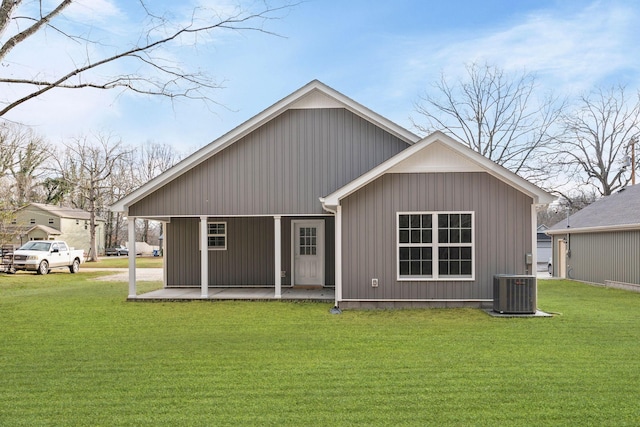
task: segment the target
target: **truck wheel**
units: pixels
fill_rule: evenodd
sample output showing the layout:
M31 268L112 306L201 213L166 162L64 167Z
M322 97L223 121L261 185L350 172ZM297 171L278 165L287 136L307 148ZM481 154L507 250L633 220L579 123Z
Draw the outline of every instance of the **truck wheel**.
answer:
M45 260L43 260L40 264L37 271L37 274L42 275L46 275L49 271L49 265L47 261Z
M73 263L69 267L70 273L73 274L77 273L79 270L80 263L78 259L74 259Z

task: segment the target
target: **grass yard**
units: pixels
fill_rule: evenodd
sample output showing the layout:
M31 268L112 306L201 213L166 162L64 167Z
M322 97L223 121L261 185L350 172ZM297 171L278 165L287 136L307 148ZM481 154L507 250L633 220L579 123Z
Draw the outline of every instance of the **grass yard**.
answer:
M640 420L640 294L588 286L566 281L540 281L539 308L563 314L551 318L519 319L494 318L476 309L384 311L347 311L340 315L329 315L330 304L266 302L126 303L127 284L92 281L99 273L82 272L76 275L56 272L46 276L0 274L0 426L267 425L365 425L638 426ZM140 287L157 288L157 283L144 283Z

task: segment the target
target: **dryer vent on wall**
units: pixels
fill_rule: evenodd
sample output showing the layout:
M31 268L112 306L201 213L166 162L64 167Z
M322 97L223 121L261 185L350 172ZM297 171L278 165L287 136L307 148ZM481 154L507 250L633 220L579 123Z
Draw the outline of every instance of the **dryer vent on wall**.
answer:
M493 299L494 297L493 310L500 313L511 314L535 314L537 307L536 277L527 275L509 275L503 274L494 276Z

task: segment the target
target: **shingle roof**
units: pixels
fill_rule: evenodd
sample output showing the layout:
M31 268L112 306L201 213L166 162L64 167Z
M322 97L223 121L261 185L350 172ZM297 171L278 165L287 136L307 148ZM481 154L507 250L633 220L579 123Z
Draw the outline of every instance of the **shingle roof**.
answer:
M61 207L56 205L52 205L39 203L30 203L30 205L50 213L53 215L64 218L83 219L90 220L90 213L81 209L69 207Z
M601 229L640 228L640 185L626 187L625 189L599 200L570 216L568 220L570 230L575 232L578 231L588 231L592 229ZM551 227L546 232L550 234L555 234L567 231L567 220L565 219Z
M76 208L68 207L64 207L53 205L32 202L25 206L19 209L20 210L28 209L30 207L34 207L40 209L60 218L67 218L85 220L90 220L90 213L84 210ZM104 217L97 216L96 219L98 221L105 221Z

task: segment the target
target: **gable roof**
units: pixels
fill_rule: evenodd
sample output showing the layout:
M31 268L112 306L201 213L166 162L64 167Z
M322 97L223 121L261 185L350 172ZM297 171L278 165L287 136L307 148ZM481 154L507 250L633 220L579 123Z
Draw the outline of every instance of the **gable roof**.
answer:
M535 204L547 204L554 200L553 196L531 183L453 139L440 131L436 131L358 178L327 196L321 199L322 205L331 210L340 204L340 200L349 195L386 173L412 173L447 172L486 172L513 187L533 198Z
M62 235L61 231L51 227L45 225L23 226L13 225L9 225L5 227L8 232L17 234L21 234L25 235L30 233L35 230L40 230L44 232L49 235Z
M381 128L409 144L417 142L420 138L416 135L317 80L313 80L309 83L224 135L194 153L157 177L143 185L111 206L112 211L126 212L128 207L179 176L203 162L286 111L292 109L333 108L343 108Z
M619 230L636 229L640 229L640 185L636 185L627 187L614 194L604 197L575 213L568 218L569 227L567 227L567 219L563 220L548 229L546 234L564 234L568 231L575 233Z
M30 207L34 207L41 210L49 213L53 216L56 216L62 218L66 218L88 220L90 219L90 213L84 210L76 208L68 207L63 207L55 205L44 204L40 203L29 203L29 204L17 210L26 210ZM104 219L99 217L95 217L98 220L104 221Z

